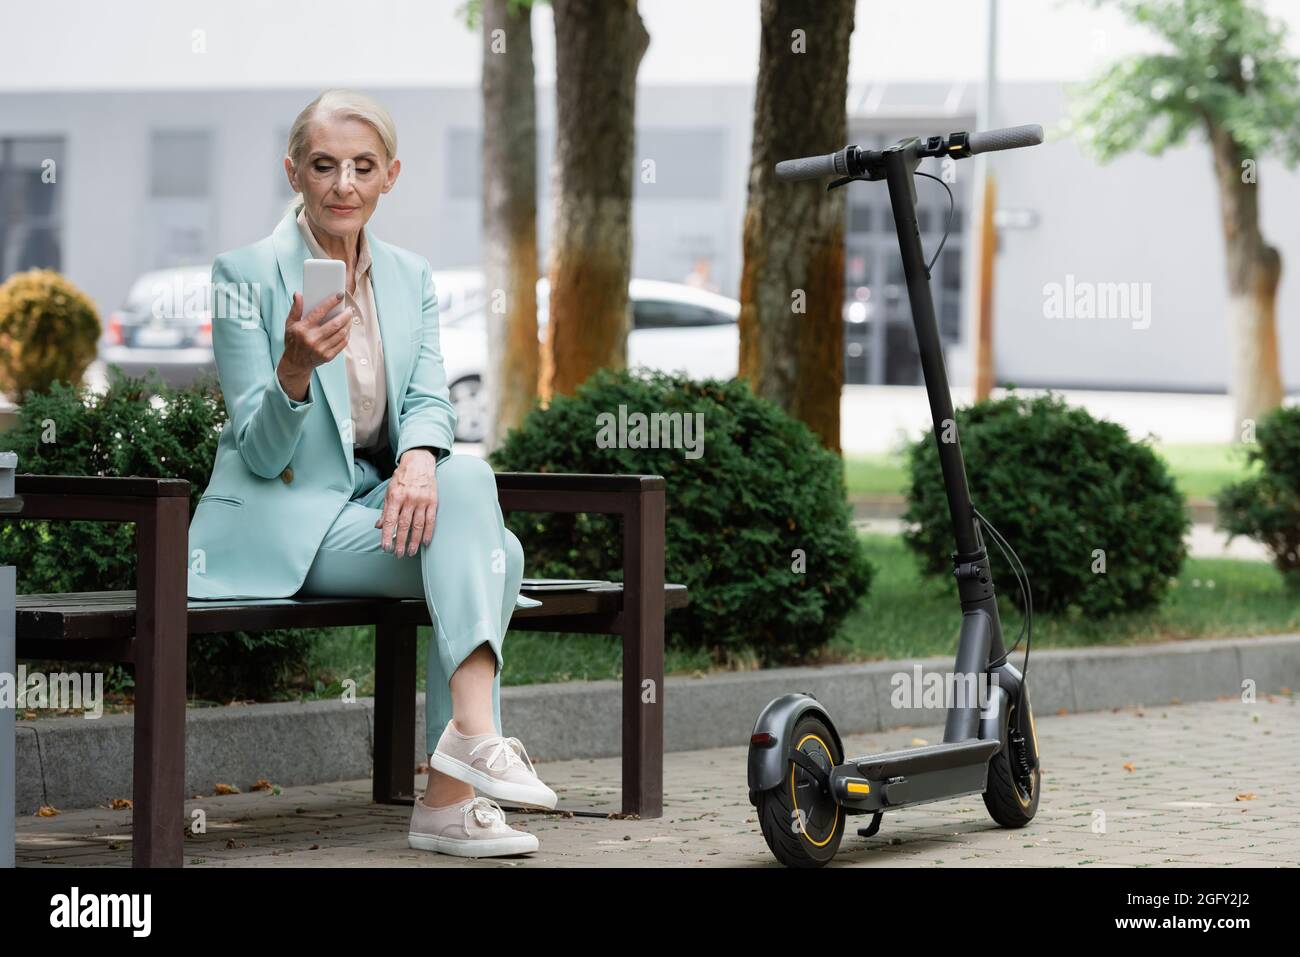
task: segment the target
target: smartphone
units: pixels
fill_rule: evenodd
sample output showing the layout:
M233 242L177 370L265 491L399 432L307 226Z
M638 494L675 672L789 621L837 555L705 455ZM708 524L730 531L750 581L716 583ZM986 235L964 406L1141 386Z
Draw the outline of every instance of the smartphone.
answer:
M303 286L303 316L308 315L324 301L333 299L345 289L346 275L346 265L342 260L310 258L304 261ZM345 307L344 300L338 300L336 306L322 319L322 323L337 315Z

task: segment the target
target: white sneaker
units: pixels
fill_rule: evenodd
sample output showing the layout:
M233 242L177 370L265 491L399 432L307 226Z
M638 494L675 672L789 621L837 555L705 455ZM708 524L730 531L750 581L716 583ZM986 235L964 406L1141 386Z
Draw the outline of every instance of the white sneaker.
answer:
M491 733L469 736L463 734L449 720L430 758L430 765L434 769L471 785L477 790L496 799L544 809L555 809L557 794L540 780L520 739Z
M430 808L420 800L415 801L408 838L409 847L465 857L478 857L520 854L536 851L540 843L535 835L508 827L501 807L480 795L462 802L442 808Z

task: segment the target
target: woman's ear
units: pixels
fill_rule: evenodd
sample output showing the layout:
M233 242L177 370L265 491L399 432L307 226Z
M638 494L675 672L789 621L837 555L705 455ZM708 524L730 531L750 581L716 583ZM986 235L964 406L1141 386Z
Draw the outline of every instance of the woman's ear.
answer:
M286 155L283 160L283 164L286 175L291 186L295 192L302 192L296 181L296 174L294 165L290 157Z
M387 175L382 191L383 193L387 193L394 186L400 172L401 164L399 159L394 158L388 168Z

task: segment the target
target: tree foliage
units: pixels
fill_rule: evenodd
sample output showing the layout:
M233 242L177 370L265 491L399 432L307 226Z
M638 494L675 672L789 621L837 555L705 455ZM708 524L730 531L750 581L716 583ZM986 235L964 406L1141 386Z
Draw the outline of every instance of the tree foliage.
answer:
M1215 124L1226 130L1250 158L1275 153L1291 167L1300 159L1300 82L1297 59L1287 54L1285 26L1269 18L1254 0L1094 0L1094 4L1115 6L1136 23L1152 30L1164 43L1163 51L1120 59L1087 84L1075 97L1070 125L1081 141L1103 161L1137 148L1154 155L1183 142L1194 128Z

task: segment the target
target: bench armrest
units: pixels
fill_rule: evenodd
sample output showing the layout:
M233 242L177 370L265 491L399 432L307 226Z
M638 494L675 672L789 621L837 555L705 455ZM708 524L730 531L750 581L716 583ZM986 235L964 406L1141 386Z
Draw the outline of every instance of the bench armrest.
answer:
M640 503L657 495L661 500L666 490L666 480L659 475L496 472L499 502L504 511L579 512L614 514L628 514L637 510Z
M623 519L623 560L624 614L636 619L635 633L651 639L646 647L658 644L658 654L662 656L662 634L664 614L665 550L665 510L666 480L658 475L603 475L579 473L504 473L496 473L499 501L503 511L527 511L557 513L600 513L621 515ZM637 654L654 652L638 647Z
M15 497L22 504L8 514L16 518L43 520L70 520L124 522L140 522L148 519L163 501L180 498L187 513L190 484L187 480L171 478L78 476L27 474L15 475Z
M13 506L3 517L9 519L135 523L137 606L137 615L166 616L172 625L180 622L179 634L184 634L187 576L190 483L185 479L166 478L39 475L30 473L15 475Z

